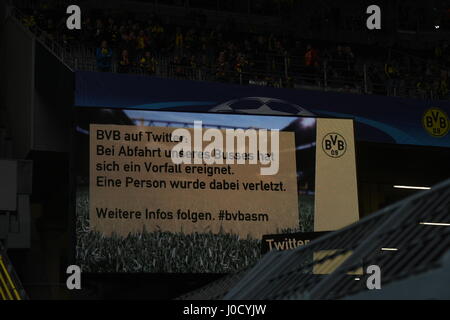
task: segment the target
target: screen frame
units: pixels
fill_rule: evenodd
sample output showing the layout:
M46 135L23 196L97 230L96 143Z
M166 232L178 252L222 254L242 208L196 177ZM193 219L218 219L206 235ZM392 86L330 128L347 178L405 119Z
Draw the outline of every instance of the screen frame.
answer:
M328 119L351 120L353 124L353 133L355 153L356 177L357 198L359 199L359 189L358 164L357 158L358 152L356 137L355 117L326 117L313 115L309 116L292 114L281 115L253 113L221 112L193 111L161 109L152 109L144 110L140 108L131 108L127 107L123 108L74 106L70 136L71 141L70 152L70 175L69 179L70 183L70 193L69 232L69 246L71 253L69 257L70 264L77 264L76 253L77 237L76 230L77 226L76 197L77 188L76 175L77 175L74 156L78 147L76 143L77 125L77 112L82 109L95 110L101 109L118 110L129 110L148 111L166 113L208 114L235 115L251 116L274 117L306 118L323 119ZM152 280L157 279L164 279L168 280L175 279L195 279L201 281L208 279L212 279L237 273L163 273L141 272L82 272L87 278L98 279L107 279L112 277L119 279L127 279L135 277ZM358 211L360 217L359 207L360 207L358 199Z

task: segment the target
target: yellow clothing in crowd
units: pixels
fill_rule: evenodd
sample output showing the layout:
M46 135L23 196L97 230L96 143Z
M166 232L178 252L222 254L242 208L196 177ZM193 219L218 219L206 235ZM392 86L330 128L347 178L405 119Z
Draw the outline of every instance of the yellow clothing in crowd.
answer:
M145 37L141 36L140 35L137 39L137 49L144 49L146 45L145 44Z
M181 33L177 33L175 39L175 46L178 48L182 48L183 46L183 34Z
M30 15L31 16L25 16L27 17L23 18L23 22L26 27L32 27L36 25L35 19L34 16Z

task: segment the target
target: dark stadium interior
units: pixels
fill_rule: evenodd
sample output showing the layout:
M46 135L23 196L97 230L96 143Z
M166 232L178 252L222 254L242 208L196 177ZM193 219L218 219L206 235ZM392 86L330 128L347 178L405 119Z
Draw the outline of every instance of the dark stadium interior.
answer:
M22 31L7 31L5 7L0 8L1 43L17 43L14 47L2 49L0 73L14 76L7 78L1 76L0 101L1 157L33 160L32 192L30 196L31 228L31 247L27 249L8 249L8 255L30 299L174 299L223 277L223 274L83 274L83 290L68 291L65 286L66 266L74 262L75 252L74 181L77 168L87 165L86 154L73 155L70 150L76 142L73 127L79 119L75 119L75 71L124 73L159 78L297 90L350 94L367 98L383 96L395 99L410 99L431 107L447 104L450 98L448 85L450 69L450 0L386 0L306 1L284 0L157 0L121 1L12 0L14 8L9 14L22 24L28 38L39 39L32 46L18 36ZM361 132L392 143L355 140L358 184L359 212L361 218L415 194L417 190L395 189L394 185L430 187L450 178L450 133L437 141L448 146L409 144L398 144L386 133L367 124L358 123L355 127L355 135ZM365 8L376 1L383 9L382 30L369 31L365 27ZM89 122L133 124L118 108L94 119L91 113L81 113ZM69 3L83 7L82 30L69 30L65 27L67 15L65 11ZM34 94L31 98L24 94L32 85Z

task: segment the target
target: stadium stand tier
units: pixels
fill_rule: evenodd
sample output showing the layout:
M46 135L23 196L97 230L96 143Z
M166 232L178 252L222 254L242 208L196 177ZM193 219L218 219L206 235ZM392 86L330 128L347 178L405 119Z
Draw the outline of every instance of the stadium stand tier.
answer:
M301 37L302 32L292 33L287 30L263 30L257 25L238 26L236 18L230 13L220 20L216 17L207 14L208 10L194 7L181 12L173 2L163 2L156 7L150 3L146 6L142 5L139 12L132 10L136 3L113 5L104 10L87 2L84 8L82 29L72 31L65 28L65 15L66 1L48 1L36 3L27 1L17 1L22 5L16 13L19 19L53 48L57 47L67 64L75 70L87 70L105 72L134 73L193 80L230 82L239 84L308 89L438 99L448 99L448 72L450 64L450 49L447 40L440 41L431 46L409 50L400 43L386 39L373 43L341 42ZM348 19L342 22L342 27L352 28L363 21ZM268 11L260 8L252 10L253 17L268 18L260 14ZM323 13L316 18L327 21L327 14Z

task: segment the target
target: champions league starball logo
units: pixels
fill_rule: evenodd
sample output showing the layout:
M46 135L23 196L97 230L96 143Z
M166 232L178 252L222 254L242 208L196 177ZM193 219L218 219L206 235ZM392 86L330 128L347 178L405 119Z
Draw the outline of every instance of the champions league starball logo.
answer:
M191 132L184 128L177 129L172 133L184 138L172 150L172 159L173 163L178 164L182 163L189 164L193 162L199 164L204 161L208 164L223 164L222 156L216 157L217 149L221 152L225 149L224 141L226 141L226 150L228 154L239 155L248 148L251 155L258 154L258 156L251 159L247 159L249 163L254 164L261 161L261 164L271 164L266 168L261 167L261 175L273 175L278 173L279 165L279 129L274 129L270 130L249 128L245 130L241 129L226 129L225 132L226 137L222 137L225 133L218 129L210 128L203 132L202 121L194 121L194 134L192 139ZM223 103L209 110L209 112L239 113L269 115L287 115L312 116L312 113L299 106L279 99L259 97L249 97L233 100ZM233 164L236 160L234 155L232 158L227 158L226 164ZM202 139L205 141L213 141L202 151L203 142ZM238 157L237 164L243 164L247 161L242 157ZM264 159L264 155L270 155L268 159ZM235 139L237 139L237 145L235 149ZM248 146L245 144L248 137ZM191 147L193 140L194 150ZM270 139L270 152L268 144Z
M314 116L314 114L307 110L295 104L274 98L262 97L246 97L228 101L208 110L210 112L238 113L255 114L278 115L289 115L310 116Z

